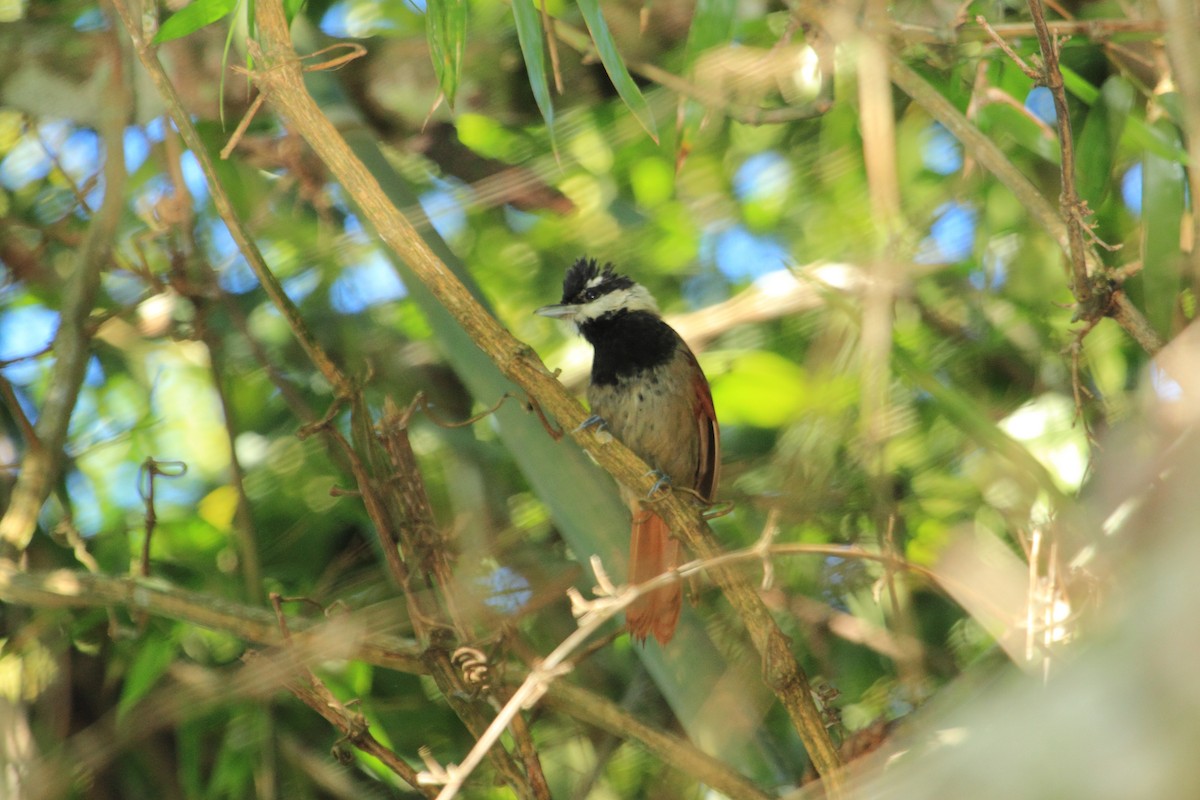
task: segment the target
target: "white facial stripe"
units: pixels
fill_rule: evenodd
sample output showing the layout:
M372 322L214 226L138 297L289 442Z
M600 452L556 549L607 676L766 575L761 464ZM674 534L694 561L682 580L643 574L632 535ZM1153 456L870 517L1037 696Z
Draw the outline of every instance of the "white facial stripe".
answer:
M601 317L606 313L619 310L636 311L648 311L655 314L659 314L657 306L653 298L645 288L637 283L627 289L620 289L601 296L595 300L580 307L576 315L577 323Z
M588 280L586 284L585 283L585 288L593 288L600 284L604 279L604 274L599 274L594 277Z

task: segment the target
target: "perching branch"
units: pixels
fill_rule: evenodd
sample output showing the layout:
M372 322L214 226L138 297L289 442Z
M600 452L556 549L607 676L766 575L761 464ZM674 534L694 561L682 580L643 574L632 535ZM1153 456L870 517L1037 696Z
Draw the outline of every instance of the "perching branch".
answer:
M515 339L487 313L425 243L412 226L387 199L375 177L368 172L306 90L300 63L291 44L286 20L279 2L259 2L256 19L262 44L250 43L256 66L253 79L270 104L315 151L383 240L406 264L502 372L567 429L576 429L587 416L580 404L564 390L528 346ZM766 680L784 704L820 774L829 778L830 794L840 793L840 759L812 698L809 682L791 651L790 644L755 591L732 570L720 570L715 578L743 619L763 661ZM647 466L630 451L614 441L603 442L587 429L573 436L619 482L648 496L652 486ZM657 507L673 531L703 560L719 555L720 548L692 504L681 496L669 495Z

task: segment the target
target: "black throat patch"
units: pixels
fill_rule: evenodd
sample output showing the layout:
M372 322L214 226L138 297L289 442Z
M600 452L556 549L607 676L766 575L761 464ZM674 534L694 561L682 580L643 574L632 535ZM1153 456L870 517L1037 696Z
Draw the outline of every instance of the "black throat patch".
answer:
M612 385L622 378L627 378L669 362L680 344L678 334L658 316L650 312L619 310L580 324L580 332L595 349L590 381L595 385Z

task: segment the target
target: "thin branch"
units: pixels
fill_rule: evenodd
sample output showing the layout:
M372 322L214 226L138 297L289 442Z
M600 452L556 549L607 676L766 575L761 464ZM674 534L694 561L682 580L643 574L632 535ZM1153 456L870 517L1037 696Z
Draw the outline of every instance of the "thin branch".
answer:
M257 68L253 78L272 106L315 151L383 240L406 264L502 372L567 429L577 429L587 416L577 399L568 395L528 346L513 338L473 297L390 202L377 181L356 156L307 91L280 3L276 0L257 3L257 22L263 44L249 43ZM791 650L790 644L751 585L733 570L719 573L717 580L742 618L763 661L765 679L783 703L819 772L830 779L827 786L831 794L840 794L840 758L812 698L810 684ZM630 451L610 437L603 442L590 431L580 430L572 435L615 479L645 496L653 488L648 467ZM693 504L681 496L669 495L656 508L674 532L701 558L715 557L722 551Z
M296 659L292 674L285 678L284 683L290 692L341 731L348 741L360 750L380 760L385 766L419 792L428 796L434 794L418 782L417 772L393 751L383 745L370 733L368 725L363 715L350 712L346 707L312 671L302 659ZM270 598L284 643L283 650L286 655L293 655L295 651L287 620L282 610L281 599L279 593L271 592ZM246 656L259 655L252 650Z
M126 171L122 141L124 125L132 110L132 96L125 82L126 72L121 44L114 33L105 37L109 60L110 79L101 125L105 157L104 165L105 193L99 210L93 217L63 292L60 320L53 347L55 356L44 401L35 426L36 439L28 441L16 482L0 524L0 554L13 556L25 551L36 529L37 517L61 471L63 453L69 425L91 353L90 344L94 332L89 320L99 290L101 270L107 266L125 203Z
M341 702L329 702L333 694L305 667L309 683L297 678L285 679L284 684L290 693L337 728L352 745L361 751L376 758L395 774L400 777L416 790L427 797L434 797L434 792L429 788L420 784L417 778L417 772L393 751L382 744L372 735L363 715L350 712Z
M1059 63L1059 42L1049 31L1046 24L1042 0L1029 0L1029 5L1043 60L1042 80L1051 93L1055 105L1058 136L1061 154L1061 186L1060 207L1066 226L1068 242L1067 253L1071 267L1073 293L1081 306L1087 308L1092 302L1093 294L1085 251L1081 204L1076 187L1074 146L1072 129L1064 82Z
M891 26L891 35L905 43L950 44L985 40L994 36L1003 39L1016 39L1036 36L1035 26L1030 23L1007 23L992 25L989 30L969 26L943 27L932 27L895 22ZM1101 41L1117 36L1128 35L1159 36L1168 29L1163 20L1125 19L1066 20L1050 22L1046 26L1053 36L1084 36L1092 40Z
M763 791L728 766L708 756L681 738L642 722L608 699L565 681L557 681L551 685L542 701L545 706L580 720L621 739L634 739L665 764L733 800L767 800L775 795Z
M1000 36L983 15L976 15L975 22L982 27L993 41L1018 67L1026 76L1035 81L1041 80L1041 75L1035 68L1031 66L1011 47L1005 39Z

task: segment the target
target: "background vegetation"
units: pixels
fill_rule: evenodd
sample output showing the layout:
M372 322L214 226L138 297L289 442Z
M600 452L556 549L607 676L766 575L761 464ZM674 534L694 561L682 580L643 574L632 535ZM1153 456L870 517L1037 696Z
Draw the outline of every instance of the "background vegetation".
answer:
M89 4L0 2L0 456L2 793L10 797L653 797L865 796L1195 797L1194 628L1194 447L1196 241L1200 110L1200 12L1194 2L836 3L373 0ZM637 487L651 482L623 447L576 428L590 355L586 344L531 311L558 298L563 270L582 254L612 262L650 288L707 370L723 435L722 514L702 521L682 498L659 500L699 563L679 635L667 648L634 646L620 629L627 522L611 476ZM844 772L839 765L887 740L881 753Z

